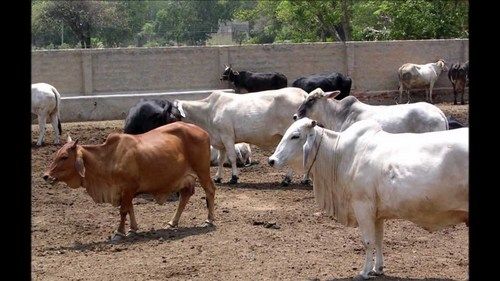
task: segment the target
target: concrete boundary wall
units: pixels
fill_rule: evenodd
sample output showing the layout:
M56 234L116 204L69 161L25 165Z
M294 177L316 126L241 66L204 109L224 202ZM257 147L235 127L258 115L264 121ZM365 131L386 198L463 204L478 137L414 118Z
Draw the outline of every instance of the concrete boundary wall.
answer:
M273 44L229 46L177 47L90 49L32 51L32 83L45 82L54 85L63 96L72 96L110 94L125 92L160 92L231 88L229 84L219 80L225 64L231 64L235 69L262 72L278 71L284 73L288 78L289 85L298 77L316 73L337 71L351 76L353 83L353 93L367 93L381 91L392 91L397 89L397 69L406 62L421 63L433 62L441 58L446 60L448 64L469 60L469 39L439 39L437 40L422 40L318 43L284 44ZM435 87L451 87L446 75L442 74Z

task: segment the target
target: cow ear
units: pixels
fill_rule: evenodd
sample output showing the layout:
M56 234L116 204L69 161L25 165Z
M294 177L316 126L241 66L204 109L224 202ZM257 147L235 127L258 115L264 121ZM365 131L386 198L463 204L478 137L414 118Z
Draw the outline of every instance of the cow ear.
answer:
M77 156L75 163L75 167L79 175L83 178L85 177L85 168L83 159L80 154L80 156Z
M315 134L313 130L312 132L308 133L306 142L305 143L303 146L303 166L305 170L307 168L306 164L307 165L313 146L315 139L316 134Z
M323 97L328 98L326 99L331 99L336 97L337 96L341 93L339 90L335 90L337 91L332 91L323 93Z
M316 126L317 125L317 121L315 120L311 120L311 121L307 126L307 127L312 128Z
M72 149L76 148L79 140L77 138L74 142L75 143L71 146L71 150Z
M182 107L182 103L177 103L177 108L179 111L180 115L184 118L186 117L186 115Z
M233 73L235 75L239 75L239 72L234 70Z

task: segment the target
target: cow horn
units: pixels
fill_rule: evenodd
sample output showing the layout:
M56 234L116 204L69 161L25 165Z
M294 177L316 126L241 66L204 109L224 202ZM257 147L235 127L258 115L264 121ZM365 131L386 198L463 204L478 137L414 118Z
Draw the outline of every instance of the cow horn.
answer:
M72 140L72 139L69 133L67 135L67 142L71 142Z

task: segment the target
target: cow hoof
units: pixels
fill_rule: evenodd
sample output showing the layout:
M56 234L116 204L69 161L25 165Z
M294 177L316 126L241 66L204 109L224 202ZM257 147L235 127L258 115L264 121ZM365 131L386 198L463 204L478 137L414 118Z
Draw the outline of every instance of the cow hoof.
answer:
M368 273L369 276L380 276L384 275L383 269L382 268L379 270L373 270Z
M305 180L301 180L301 184L306 186L310 186L311 184L311 180L309 179Z
M127 234L126 236L129 238L131 238L138 237L139 235L136 231L132 230L130 230Z
M287 177L285 177L281 183L281 186L286 187L290 185L292 181L291 178Z
M375 276L372 276L368 274L363 274L361 273L352 280L366 280L375 278Z
M214 226L213 222L209 220L205 220L203 224L200 226L204 228L210 227L213 227Z
M214 181L216 183L221 183L222 182L222 178L215 178Z
M123 233L115 232L111 238L110 237L110 242L115 243L121 241L126 237Z
M179 224L175 224L172 222L168 222L166 227L164 228L169 229L173 229L177 228L177 225Z
M42 144L43 143L38 143L37 141L36 146L41 146Z
M230 179L229 184L237 184L239 178L237 176L233 175L232 174L231 181Z

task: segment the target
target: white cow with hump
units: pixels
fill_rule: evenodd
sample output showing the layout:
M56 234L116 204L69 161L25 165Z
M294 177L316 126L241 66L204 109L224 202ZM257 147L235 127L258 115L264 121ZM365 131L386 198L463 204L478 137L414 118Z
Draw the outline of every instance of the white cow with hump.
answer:
M412 133L391 134L383 131L381 126L374 120L365 120L357 122L341 133L318 127L316 121L304 117L292 124L283 137L269 161L270 166L279 167L288 164L299 170L305 169L311 171L316 202L326 213L335 217L338 222L346 226L359 226L366 252L365 266L360 274L364 279L373 274L377 275L383 272L382 240L384 219L407 219L429 231L433 231L464 222L468 225L469 208L468 203L469 185L468 181L469 169L468 128L416 134ZM373 253L375 249L375 266L373 262Z
M307 95L306 99L300 106L294 116L294 120L306 117L316 120L328 129L336 131L343 131L356 122L361 120L370 119L376 120L382 127L385 131L393 133L419 133L435 131L448 130L448 123L445 114L437 107L431 104L425 102L421 102L409 104L389 105L371 105L363 103L353 96L348 96L339 101L334 99L341 91L325 92L319 87Z
M31 113L38 115L39 129L39 137L36 144L40 147L44 141L46 121L50 120L55 133L55 144L59 144L62 131L59 111L61 98L56 88L49 84L45 83L37 83L31 85Z
M271 149L276 146L287 129L293 122L292 114L305 99L307 93L299 88L290 87L280 89L249 93L244 95L228 93L221 91L214 91L205 99L193 101L181 100L174 101L173 114L179 114L183 121L193 123L203 128L210 134L212 146L220 150L218 161L219 165L215 178L215 182L220 182L223 175L223 163L227 153L232 169L232 175L230 183L237 183L238 175L236 160L235 143L244 142ZM291 181L289 172L283 183L287 184Z
M251 155L252 154L250 145L246 143L239 143L235 144L235 150L237 157L237 166L247 166L251 165L252 162ZM210 146L211 152L211 166L218 166L218 164L219 150L216 149L212 146ZM230 160L226 157L224 164L229 164L230 166Z

